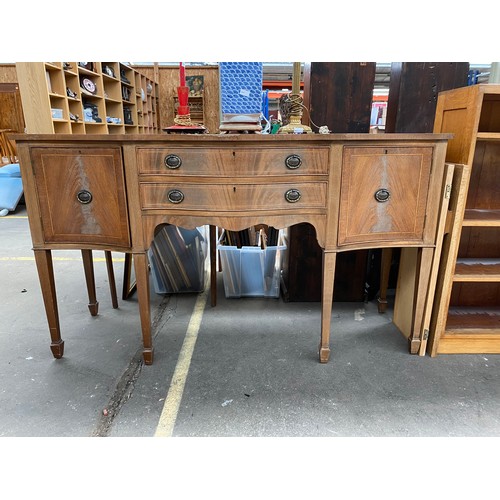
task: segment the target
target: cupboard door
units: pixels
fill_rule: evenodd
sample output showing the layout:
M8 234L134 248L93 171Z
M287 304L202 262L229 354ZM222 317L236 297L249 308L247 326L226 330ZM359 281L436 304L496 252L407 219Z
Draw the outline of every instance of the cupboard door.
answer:
M33 166L41 211L44 239L46 243L98 244L130 247L130 239L121 148L60 148L34 148L32 152Z
M339 246L357 243L369 243L400 242L423 243L423 236L433 149L429 147L345 147L342 168L339 227L338 240Z

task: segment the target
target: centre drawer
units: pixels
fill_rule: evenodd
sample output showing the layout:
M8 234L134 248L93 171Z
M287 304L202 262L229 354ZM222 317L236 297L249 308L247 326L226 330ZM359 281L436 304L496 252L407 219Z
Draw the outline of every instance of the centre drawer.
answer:
M313 148L301 147L294 148L288 147L263 147L259 148L201 147L170 146L166 148L137 148L137 161L140 174L153 175L161 174L182 176L198 175L234 176L281 175L290 172L296 175L325 175L328 171L329 147L317 147Z
M141 183L140 187L141 205L142 209L152 209L216 211L287 210L297 208L325 209L326 203L327 182L304 182L302 183L240 184L149 183Z

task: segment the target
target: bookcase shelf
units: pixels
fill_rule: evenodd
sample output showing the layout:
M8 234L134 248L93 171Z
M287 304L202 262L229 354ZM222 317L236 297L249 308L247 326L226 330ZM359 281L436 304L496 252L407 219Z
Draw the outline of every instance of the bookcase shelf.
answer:
M472 209L466 209L464 215L463 226L471 226L484 227L491 226L500 227L500 210Z
M482 258L484 259L468 258L460 258L456 261L454 278L452 279L456 282L463 282L467 281L476 282L500 282L500 259Z
M498 353L498 337L500 329L500 307L485 308L475 307L451 306L448 311L446 318L446 328L442 333L440 340L439 351L440 354L454 354L458 353L465 354Z
M91 76L97 77L98 78L100 77L100 73L78 66L78 73L79 75L84 74Z
M449 232L446 236L438 280L439 291L434 306L430 332L429 353L433 355L445 353L500 353L500 115L500 84L480 84L439 93L434 132L451 132L455 137L449 142L446 161L462 164L469 173L454 188L456 201Z
M448 314L448 319L447 323L446 336L467 336L472 339L476 336L488 336L494 339L500 328L500 307L486 309L459 307L450 307Z
M46 62L45 64L45 68L50 71L50 70L57 71L61 70L61 68L60 63L54 63Z
M96 134L143 133L160 133L158 116L152 111L158 109L159 95L159 87L157 83L126 64L118 62L97 62L89 63L67 62L23 62L15 64L17 73L27 132L32 133ZM88 79L95 88L94 93L81 87L84 77ZM88 121L91 109L97 112L100 123ZM57 113L61 118L52 115L52 109L58 109ZM128 94L130 101L124 100L124 91ZM81 65L89 65L92 69ZM87 120L85 118L87 108Z
M477 133L476 138L479 141L500 141L500 132L481 132Z

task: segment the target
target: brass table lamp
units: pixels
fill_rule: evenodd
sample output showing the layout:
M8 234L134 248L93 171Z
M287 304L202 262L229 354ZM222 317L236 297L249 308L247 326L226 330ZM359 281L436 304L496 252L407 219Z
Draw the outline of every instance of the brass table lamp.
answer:
M292 92L287 96L290 103L290 108L289 123L278 130L279 134L287 133L291 134L304 133L313 133L310 127L301 123L302 115L302 105L303 99L300 93L300 86L301 62L294 62L293 65L292 88Z

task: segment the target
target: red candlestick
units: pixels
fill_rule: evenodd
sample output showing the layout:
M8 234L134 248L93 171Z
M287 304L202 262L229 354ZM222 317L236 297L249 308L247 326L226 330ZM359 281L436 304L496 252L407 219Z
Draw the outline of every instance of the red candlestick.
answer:
M185 74L185 69L181 61L180 63L180 86L184 86L186 85Z
M178 98L179 104L177 112L178 115L188 115L189 113L188 99L189 87L185 86L178 86L177 89Z

